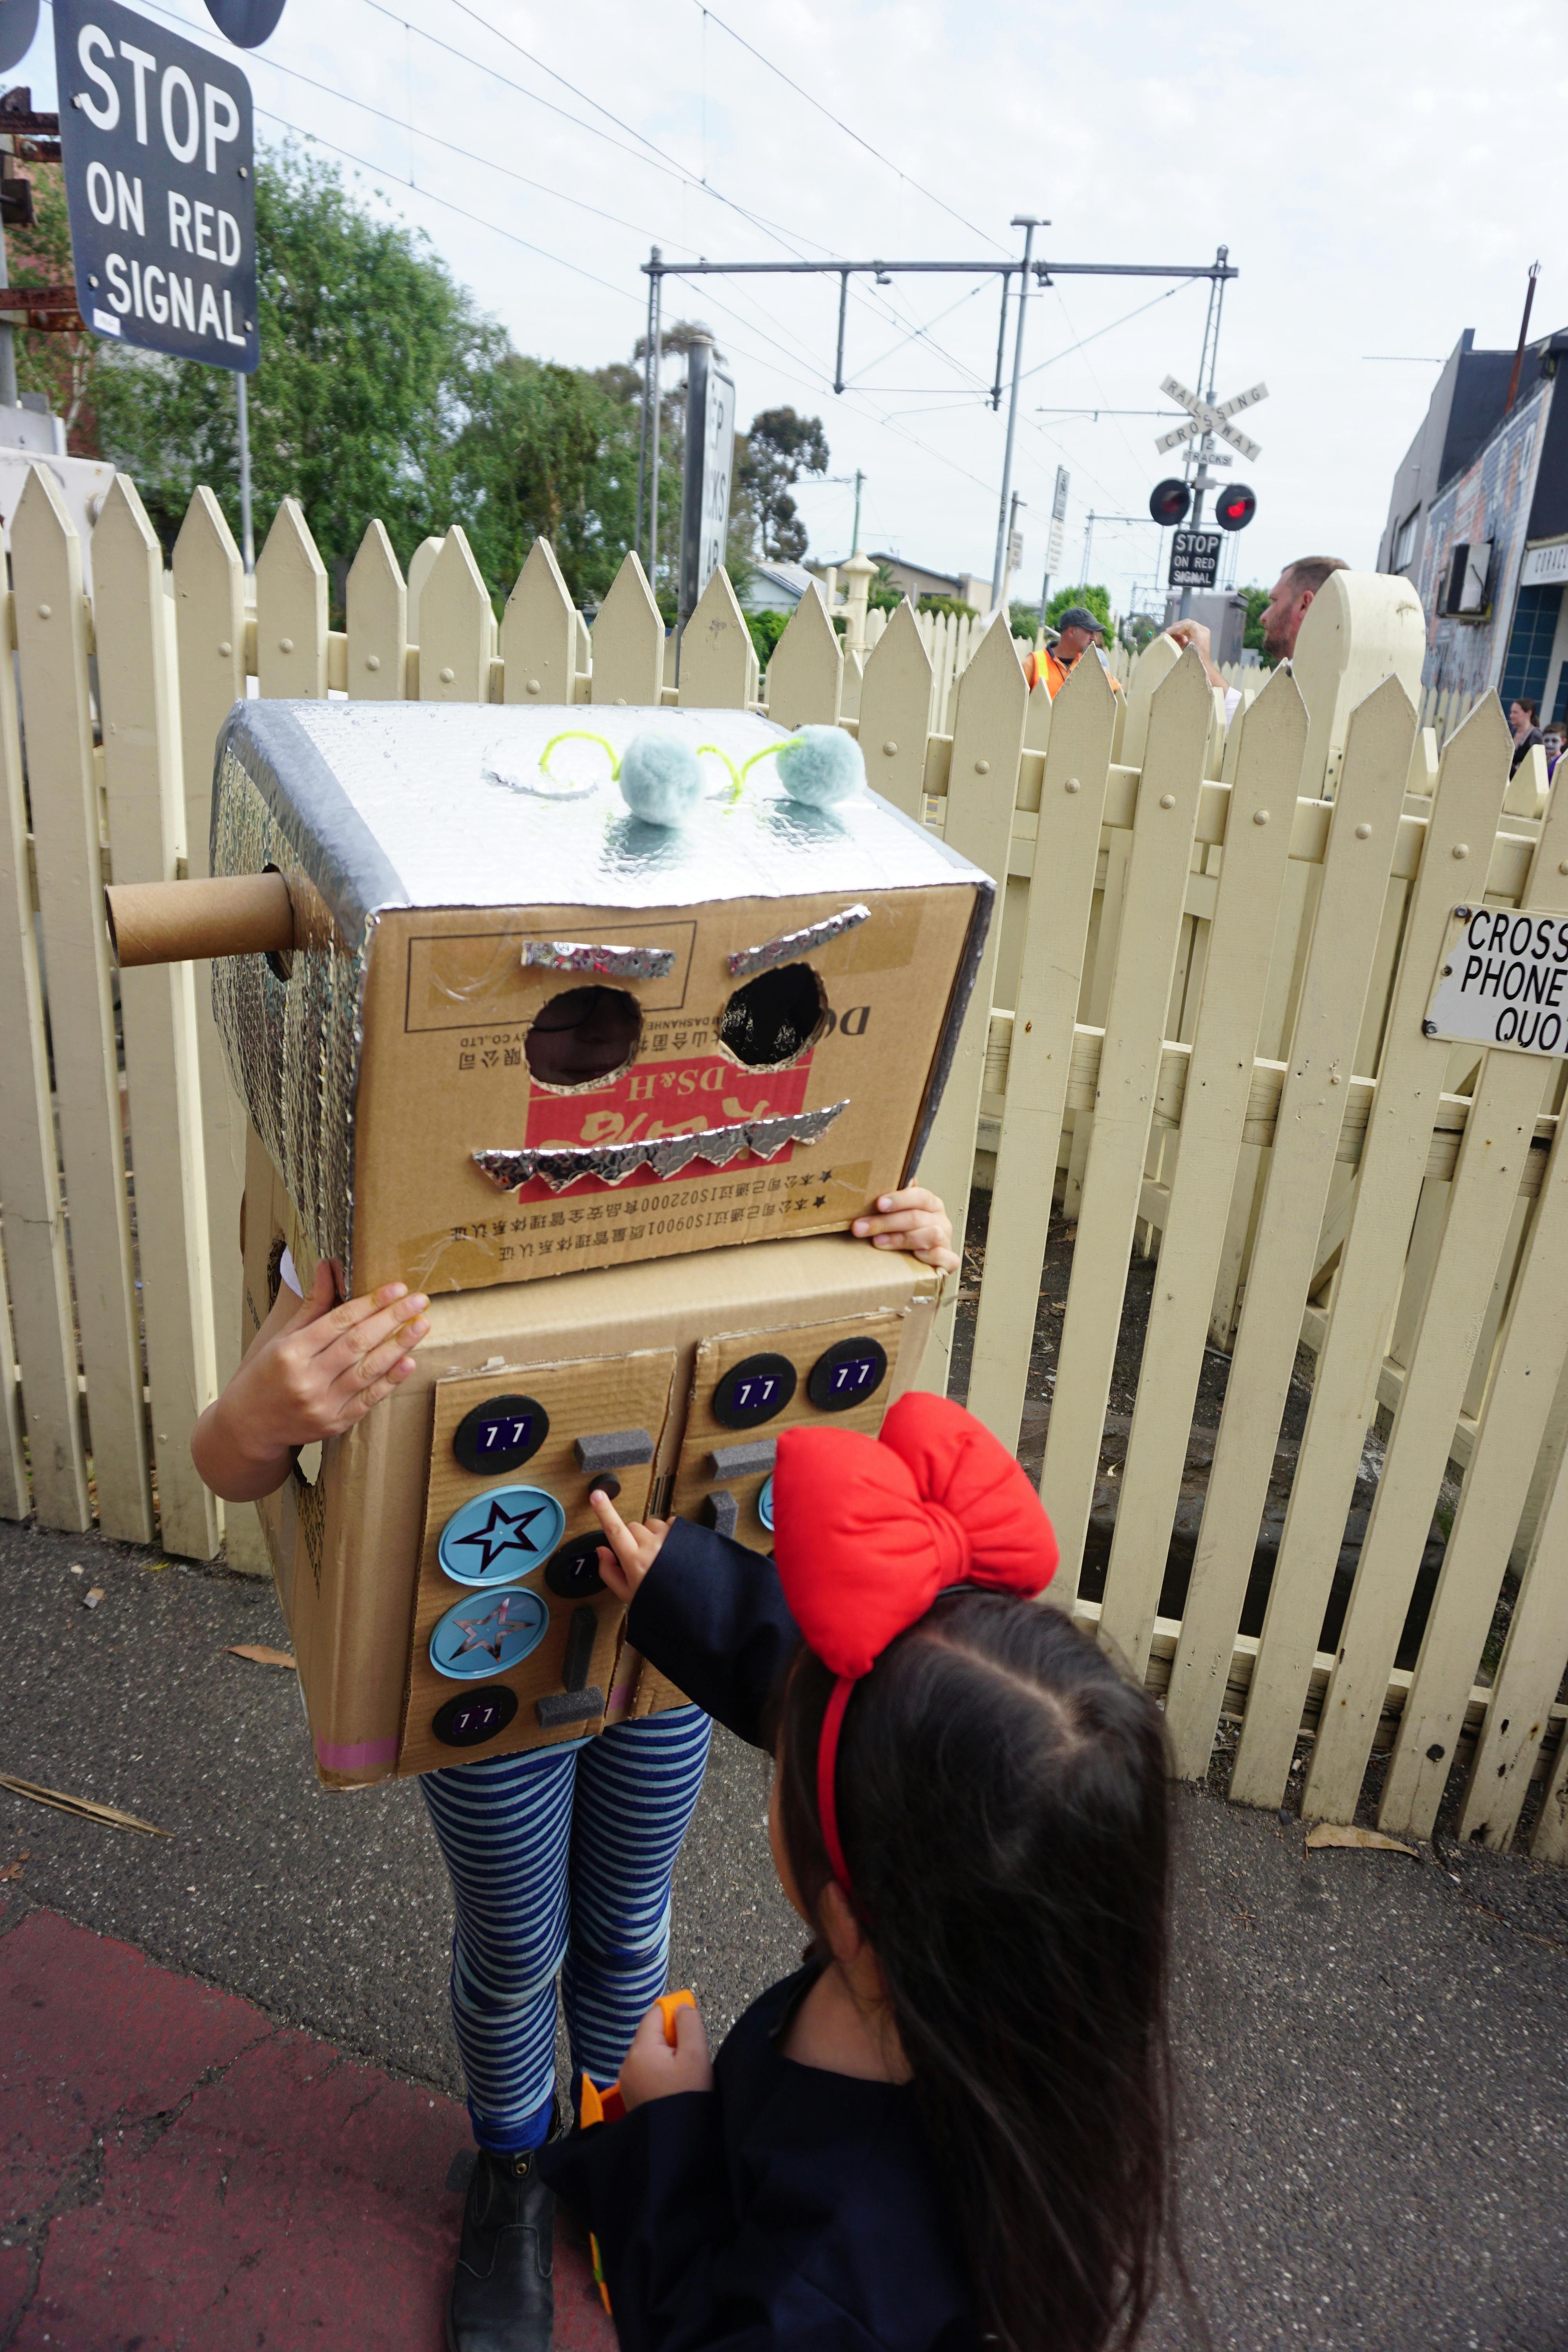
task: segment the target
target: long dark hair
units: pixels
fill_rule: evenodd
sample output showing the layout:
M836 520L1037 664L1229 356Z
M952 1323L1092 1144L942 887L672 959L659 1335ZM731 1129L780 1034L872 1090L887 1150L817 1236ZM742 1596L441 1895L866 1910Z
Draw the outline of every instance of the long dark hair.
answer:
M1165 2024L1170 1799L1163 1724L1150 1697L1058 1609L970 1588L947 1593L882 1655L852 1694L841 1736L837 1779L840 1833L857 1911L879 1959L984 2331L1008 2352L1102 2352L1131 2345L1147 2315L1173 2223L1171 2077ZM783 1833L802 1899L816 1916L830 1874L815 1798L818 1737L834 1676L804 1649L777 1702Z

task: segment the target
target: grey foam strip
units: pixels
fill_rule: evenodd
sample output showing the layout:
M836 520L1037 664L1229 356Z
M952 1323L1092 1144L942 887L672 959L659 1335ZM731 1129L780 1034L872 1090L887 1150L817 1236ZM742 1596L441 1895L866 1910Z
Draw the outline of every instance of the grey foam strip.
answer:
M756 1439L742 1444L713 1448L710 1455L715 1475L721 1481L772 1472L776 1463L777 1441Z
M704 1497L701 1507L704 1522L722 1536L733 1538L738 1528L739 1508L736 1497L727 1489L720 1488Z
M595 1720L605 1712L605 1701L603 1690L597 1686L590 1686L580 1691L548 1694L536 1700L536 1715L542 1727L551 1729L579 1722Z
M648 1431L640 1428L586 1434L574 1439L574 1449L578 1466L590 1476L619 1468L641 1465L653 1460L654 1442Z

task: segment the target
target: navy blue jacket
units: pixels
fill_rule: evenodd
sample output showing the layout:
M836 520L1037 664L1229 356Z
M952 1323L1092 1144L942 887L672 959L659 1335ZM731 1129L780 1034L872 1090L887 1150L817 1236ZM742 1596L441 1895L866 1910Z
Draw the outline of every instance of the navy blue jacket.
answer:
M816 1970L810 1967L770 1988L740 2020L717 2054L714 2092L663 2097L541 2152L540 2170L597 2235L622 2352L974 2352L980 2337L910 2085L862 2081L789 2061L779 2045ZM630 1609L628 1640L737 1737L760 1747L765 1702L799 1640L771 1559L678 1520Z

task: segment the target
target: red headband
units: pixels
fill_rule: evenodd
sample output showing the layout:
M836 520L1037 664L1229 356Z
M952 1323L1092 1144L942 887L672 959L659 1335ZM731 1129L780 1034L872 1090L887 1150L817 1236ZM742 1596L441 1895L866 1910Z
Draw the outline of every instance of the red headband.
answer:
M824 1719L817 1758L818 1815L827 1856L841 1888L851 1891L837 1818L836 1777L839 1736L853 1686L893 1640L924 1615L943 1588L968 1583L1033 1598L1045 1588L1058 1565L1058 1546L1037 1492L1019 1464L978 1420L945 1399L919 1391L903 1396L888 1412L879 1439L838 1428L791 1428L779 1438L775 1478L776 1563L787 1602L808 1646L838 1678Z

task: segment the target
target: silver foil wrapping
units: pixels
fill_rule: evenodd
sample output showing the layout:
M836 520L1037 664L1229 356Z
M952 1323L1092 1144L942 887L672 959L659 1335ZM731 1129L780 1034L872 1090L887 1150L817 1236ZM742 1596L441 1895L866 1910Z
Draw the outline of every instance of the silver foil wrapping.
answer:
M674 969L676 959L674 950L556 941L531 941L524 944L521 959L524 967L547 969L570 972L645 980L667 978Z
M516 1150L483 1150L471 1154L475 1164L498 1189L509 1192L538 1176L558 1192L586 1175L614 1187L645 1169L662 1178L672 1176L698 1159L722 1169L743 1151L769 1160L787 1143L816 1143L848 1106L848 1097L819 1109L731 1124L646 1142Z
M731 976L745 979L805 956L869 919L869 908L858 903L820 921L754 947L731 953L727 960Z

